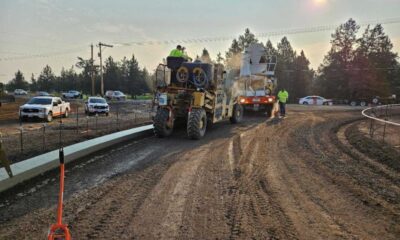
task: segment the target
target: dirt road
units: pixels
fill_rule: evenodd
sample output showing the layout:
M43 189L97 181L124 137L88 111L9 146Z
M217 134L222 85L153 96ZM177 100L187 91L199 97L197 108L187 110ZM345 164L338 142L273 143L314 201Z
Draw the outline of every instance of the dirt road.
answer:
M218 124L200 141L187 141L183 129L167 139L149 138L115 147L112 152L106 151L67 167L65 214L65 221L70 225L74 239L400 239L400 169L360 152L350 144L346 134L360 117L359 112L334 108L305 108L300 106L289 108L289 118L282 121L265 121L264 117L254 115L247 117L244 123L234 126L224 123ZM0 197L0 239L44 239L49 226L55 219L55 207L57 188L56 173L51 173L21 188Z

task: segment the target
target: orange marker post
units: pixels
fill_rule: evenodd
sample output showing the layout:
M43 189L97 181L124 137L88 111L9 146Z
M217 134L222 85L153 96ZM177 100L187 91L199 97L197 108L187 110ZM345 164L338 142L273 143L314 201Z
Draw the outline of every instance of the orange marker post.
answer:
M63 148L61 148L59 152L60 168L60 185L59 196L57 212L57 223L52 225L50 228L48 235L48 240L59 240L63 239L66 240L70 240L71 236L67 225L62 223L63 202L64 184L64 155Z

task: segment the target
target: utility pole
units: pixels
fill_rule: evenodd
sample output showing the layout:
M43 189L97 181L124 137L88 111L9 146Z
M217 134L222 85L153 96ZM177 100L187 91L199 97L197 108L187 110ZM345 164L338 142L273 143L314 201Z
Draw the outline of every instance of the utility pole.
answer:
M113 48L112 47L114 46L112 45L106 44L99 42L98 46L99 48L100 67L101 83L101 96L104 96L104 80L103 76L102 59L102 46L107 47Z
M91 67L91 78L92 92L92 96L95 96L95 86L94 71L94 67L93 52L93 44L91 44L91 61L90 59Z

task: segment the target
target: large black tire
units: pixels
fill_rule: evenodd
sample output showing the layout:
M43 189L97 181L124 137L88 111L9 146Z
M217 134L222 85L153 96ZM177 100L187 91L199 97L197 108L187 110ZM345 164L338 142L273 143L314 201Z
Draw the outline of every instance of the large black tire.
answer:
M154 118L154 124L153 122L155 135L161 138L170 136L172 134L173 128L168 126L167 124L169 120L169 110L164 108L159 108Z
M191 114L190 112L187 124L187 133L189 138L192 139L197 139L195 140L202 138L205 134L207 126L207 116L205 110L201 108L197 109L192 109Z
M242 121L243 115L243 109L242 105L239 104L235 104L233 108L232 118L231 116L230 118L230 122L234 124L236 123L240 123Z

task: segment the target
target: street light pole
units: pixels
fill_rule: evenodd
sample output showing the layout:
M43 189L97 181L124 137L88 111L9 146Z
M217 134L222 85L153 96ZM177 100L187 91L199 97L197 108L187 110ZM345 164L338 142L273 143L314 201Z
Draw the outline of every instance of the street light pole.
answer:
M102 46L107 47L113 48L112 47L114 46L112 45L106 44L99 42L98 46L99 48L100 67L101 83L101 96L104 96L104 79L103 75L102 58Z

